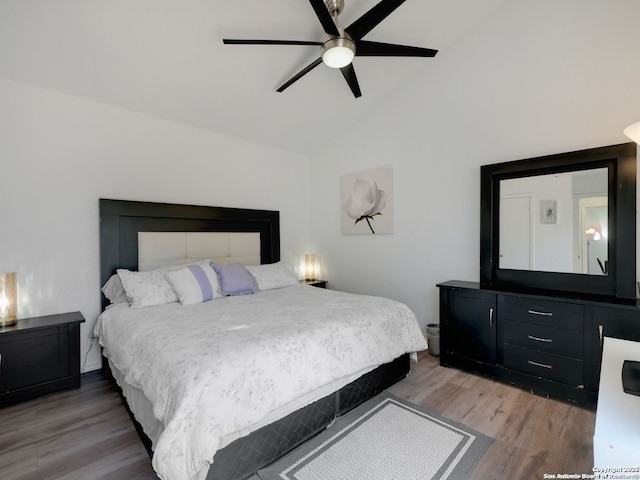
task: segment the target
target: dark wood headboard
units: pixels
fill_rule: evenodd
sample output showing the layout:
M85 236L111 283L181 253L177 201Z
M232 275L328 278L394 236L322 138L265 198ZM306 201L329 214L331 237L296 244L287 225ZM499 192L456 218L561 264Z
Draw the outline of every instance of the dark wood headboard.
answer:
M145 202L99 199L100 221L100 273L102 286L118 268L138 270L138 232L259 232L260 236L261 263L273 263L280 260L279 212L275 211L187 205ZM107 302L103 295L102 299L103 309Z

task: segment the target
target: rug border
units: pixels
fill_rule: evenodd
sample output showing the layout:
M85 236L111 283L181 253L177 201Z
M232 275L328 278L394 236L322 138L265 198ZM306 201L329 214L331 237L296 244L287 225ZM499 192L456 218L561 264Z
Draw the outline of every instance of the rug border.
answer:
M420 406L410 401L393 394L385 390L376 396L346 414L338 418L324 430L311 439L258 472L259 477L263 480L292 480L291 476L282 476L281 473L292 464L291 455L298 459L307 455L327 441L327 429L339 432L354 422L369 411L375 409L379 404L388 400L394 401L408 408L415 410L436 420L475 437L468 449L469 456L475 457L473 461L459 461L445 478L441 476L444 472L440 469L436 478L463 480L468 477L493 441L494 439L463 424L447 418L431 410Z

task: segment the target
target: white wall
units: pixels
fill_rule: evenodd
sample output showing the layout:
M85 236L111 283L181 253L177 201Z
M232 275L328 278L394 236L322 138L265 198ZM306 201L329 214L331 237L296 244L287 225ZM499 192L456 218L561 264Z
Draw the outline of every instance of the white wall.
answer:
M309 161L306 157L215 133L0 79L0 271L18 272L19 318L80 310L87 320L82 329L83 360L89 345L91 328L100 311L98 198L105 198L281 210L282 259L293 265L297 256L307 250L309 239ZM94 345L83 370L99 368L99 349Z
M480 165L626 142L622 129L640 118L640 63L638 59L640 2L629 0L510 0L450 50L442 51L418 76L358 125L347 126L348 135L340 141L332 140L330 145L312 157L312 237L331 287L349 291L386 295L406 302L416 313L422 324L438 320L437 282L455 279L475 281L479 280L479 229ZM383 165L393 165L395 188L395 231L392 235L344 236L340 233L339 179L340 175Z

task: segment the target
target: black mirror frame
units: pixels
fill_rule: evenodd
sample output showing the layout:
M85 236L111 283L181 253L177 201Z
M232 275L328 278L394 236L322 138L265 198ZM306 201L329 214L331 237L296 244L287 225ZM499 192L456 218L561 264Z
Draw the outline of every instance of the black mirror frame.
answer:
M480 282L482 287L512 290L567 292L625 299L636 299L636 143L627 143L616 145L482 166L481 171L481 221L480 250ZM608 167L609 187L608 191L609 241L609 274L605 276L595 276L580 274L502 269L498 266L499 250L499 215L500 181L504 179L597 168Z

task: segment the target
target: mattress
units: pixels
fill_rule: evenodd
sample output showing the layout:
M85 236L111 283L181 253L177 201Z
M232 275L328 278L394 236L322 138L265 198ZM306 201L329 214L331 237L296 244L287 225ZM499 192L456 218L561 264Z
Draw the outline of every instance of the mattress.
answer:
M204 478L214 453L223 446L340 388L361 375L405 353L422 350L427 347L414 315L404 304L383 298L353 295L305 286L294 286L241 297L228 297L197 305L183 306L177 303L134 310L125 304L111 306L101 315L94 330L133 412L154 445L153 465L161 479L189 480Z

